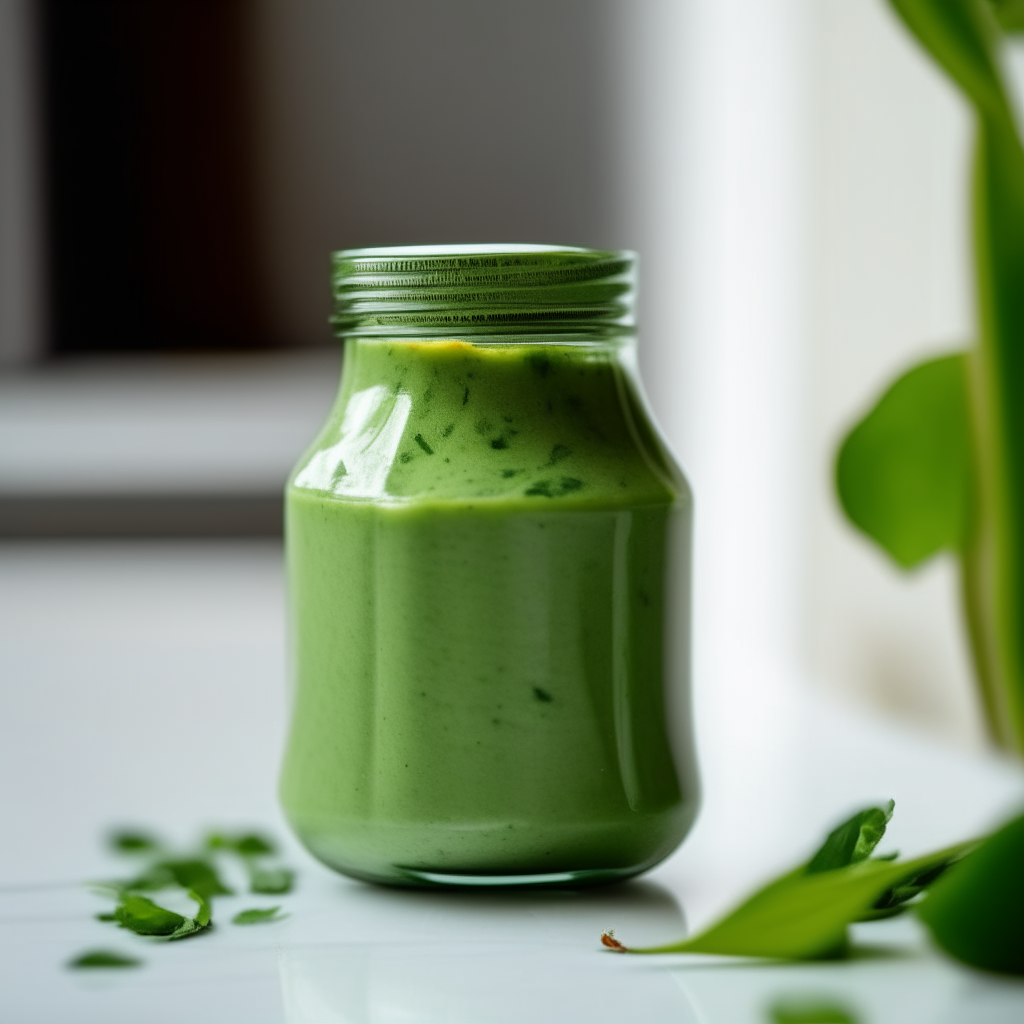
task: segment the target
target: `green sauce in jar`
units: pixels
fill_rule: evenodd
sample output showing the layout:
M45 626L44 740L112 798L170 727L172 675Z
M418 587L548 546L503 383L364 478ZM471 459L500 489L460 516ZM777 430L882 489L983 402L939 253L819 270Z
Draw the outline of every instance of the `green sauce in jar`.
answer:
M286 812L299 837L324 863L353 876L398 884L550 884L611 880L640 872L668 855L683 838L696 812L696 784L684 715L690 516L689 489L651 427L631 371L632 338L622 329L589 336L578 322L553 333L549 318L538 331L506 330L409 326L348 332L341 392L328 422L293 474L287 490L287 542L295 689L281 793ZM375 270L390 251L376 250ZM447 329L458 339L429 334Z

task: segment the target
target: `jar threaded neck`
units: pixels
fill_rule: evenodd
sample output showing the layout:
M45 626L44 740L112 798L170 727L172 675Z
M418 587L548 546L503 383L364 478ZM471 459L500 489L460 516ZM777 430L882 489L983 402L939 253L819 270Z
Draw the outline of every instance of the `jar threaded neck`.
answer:
M630 332L634 325L636 255L632 252L536 245L508 244L387 247L343 250L332 254L333 326L336 334L387 335L395 332L422 337L450 337L454 329L463 334L535 334L603 337Z

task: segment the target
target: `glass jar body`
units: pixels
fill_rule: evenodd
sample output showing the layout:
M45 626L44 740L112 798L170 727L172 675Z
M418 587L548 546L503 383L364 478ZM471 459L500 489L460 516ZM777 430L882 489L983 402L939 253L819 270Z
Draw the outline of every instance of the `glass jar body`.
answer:
M472 335L459 339L348 338L339 399L319 437L297 466L286 491L286 531L293 665L292 719L280 792L287 817L306 846L324 863L351 876L393 884L513 885L610 881L643 871L676 849L696 815L697 791L688 716L691 497L686 481L655 434L636 383L631 338L573 342Z

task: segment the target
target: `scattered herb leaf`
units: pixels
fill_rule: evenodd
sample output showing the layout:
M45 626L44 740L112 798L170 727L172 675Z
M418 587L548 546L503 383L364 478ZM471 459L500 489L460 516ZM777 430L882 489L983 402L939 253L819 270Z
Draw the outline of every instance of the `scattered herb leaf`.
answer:
M277 915L282 907L276 906L269 908L254 908L241 911L233 917L232 922L237 925L250 925L281 920L287 915Z
M207 899L220 895L232 895L232 890L225 885L218 875L214 866L207 860L195 858L162 861L159 866L167 870L173 878L174 882L183 888L192 890Z
M147 897L134 894L126 894L115 911L115 917L119 924L137 934L167 936L173 933L187 919L183 916L159 906Z
M127 968L141 965L142 960L113 951L105 950L90 950L80 955L67 963L67 967L74 969L111 968Z
M194 918L178 914L156 904L147 897L125 892L115 912L116 919L120 925L140 935L164 937L169 940L185 938L207 928L210 924L211 916L209 904L200 894L190 890L189 895L197 904L199 908Z
M294 881L294 872L286 868L277 868L269 869L250 866L250 889L252 893L269 894L283 894L291 891Z
M172 941L186 938L208 928L211 923L211 910L207 901L200 895L194 892L189 892L190 897L197 902L199 908L194 918L186 918L182 925L167 938Z
M274 843L266 837L253 833L237 837L234 844L234 848L241 856L253 856L272 855L277 851Z
M205 839L202 852L192 855L168 857L167 848L148 833L138 829L122 829L108 837L111 847L122 854L147 856L142 872L130 879L91 884L95 891L118 901L114 912L95 915L98 920L114 922L136 934L171 941L186 938L209 928L212 920L210 901L213 897L232 894L218 872L215 855L226 853L239 859L248 874L252 891L277 894L290 891L294 882L294 872L284 867L265 867L260 859L276 855L276 845L271 839L257 832L211 833ZM171 910L155 902L143 893L173 888L187 894L198 908L192 917ZM236 923L247 924L280 919L280 907L242 911L235 919ZM72 966L107 966L98 959L95 963L77 962ZM105 956L105 951L93 951L87 956Z
M276 846L270 838L258 833L244 833L233 835L227 835L220 833L211 833L206 840L206 848L212 850L227 850L246 857L255 856L273 855L276 851Z
M141 873L129 879L108 883L115 893L122 891L154 891L166 888L175 884L175 878L168 869L158 862L150 865Z
M232 891L223 883L212 863L208 860L195 858L158 861L147 868L143 873L120 885L121 889L131 891L155 891L175 885L197 892L207 899L220 895L231 895Z
M151 834L144 831L132 829L124 829L113 832L109 837L108 842L111 848L118 852L125 853L146 853L157 850L161 847L161 843Z

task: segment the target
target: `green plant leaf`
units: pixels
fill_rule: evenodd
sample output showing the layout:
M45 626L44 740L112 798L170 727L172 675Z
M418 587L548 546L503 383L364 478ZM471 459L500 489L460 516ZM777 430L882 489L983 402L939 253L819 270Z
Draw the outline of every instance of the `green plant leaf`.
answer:
M1004 123L1012 123L1013 117L998 61L997 48L999 25L991 4L983 0L891 0L893 8L925 48L961 88L983 117L992 118Z
M279 915L280 905L269 908L255 908L242 911L235 915L232 920L235 925L248 925L282 920L287 915Z
M1005 32L1019 32L1024 31L1024 0L989 0L996 19L1001 28Z
M1024 390L1024 147L1000 63L1000 31L1024 25L1024 12L1019 0L993 3L982 0L891 0L892 6L918 40L963 91L977 113L977 126L972 199L979 331L977 350L971 361L972 434L976 439L971 531L963 550L963 599L978 678L992 735L1005 747L1024 755L1024 403L1019 399Z
M806 874L814 874L843 867L865 860L871 855L883 836L894 809L894 801L890 800L884 808L878 807L867 808L861 811L832 831L824 843L807 864L805 870Z
M1013 975L1024 975L1024 819L1024 814L1007 823L937 882L917 908L917 912L938 945L949 955L976 968Z
M977 844L968 843L957 849L944 861L929 865L919 872L902 880L885 893L877 900L868 914L859 920L875 920L895 916L909 909L909 902L931 887L947 870L974 850Z
M847 927L867 914L878 899L902 880L949 858L956 848L900 864L871 860L844 868L808 876L802 868L771 883L752 896L723 919L698 936L675 944L649 949L629 950L637 953L692 952L789 959L820 959L845 955L847 948Z
M85 952L68 962L67 967L74 969L115 968L127 968L141 965L142 960L113 951L98 949Z
M960 550L966 537L971 497L970 436L964 355L959 354L927 361L901 376L884 394L867 416L849 433L839 452L836 467L837 490L844 510L853 523L877 542L904 568L911 568L943 549Z
M621 952L652 953L687 952L792 959L816 959L839 956L846 952L848 924L873 917L881 901L887 909L921 891L925 882L973 847L968 842L901 863L870 856L883 835L893 809L892 801L884 807L865 808L832 831L810 861L769 883L700 935L672 944L655 948L635 949L625 947L609 933L601 938L604 945Z

